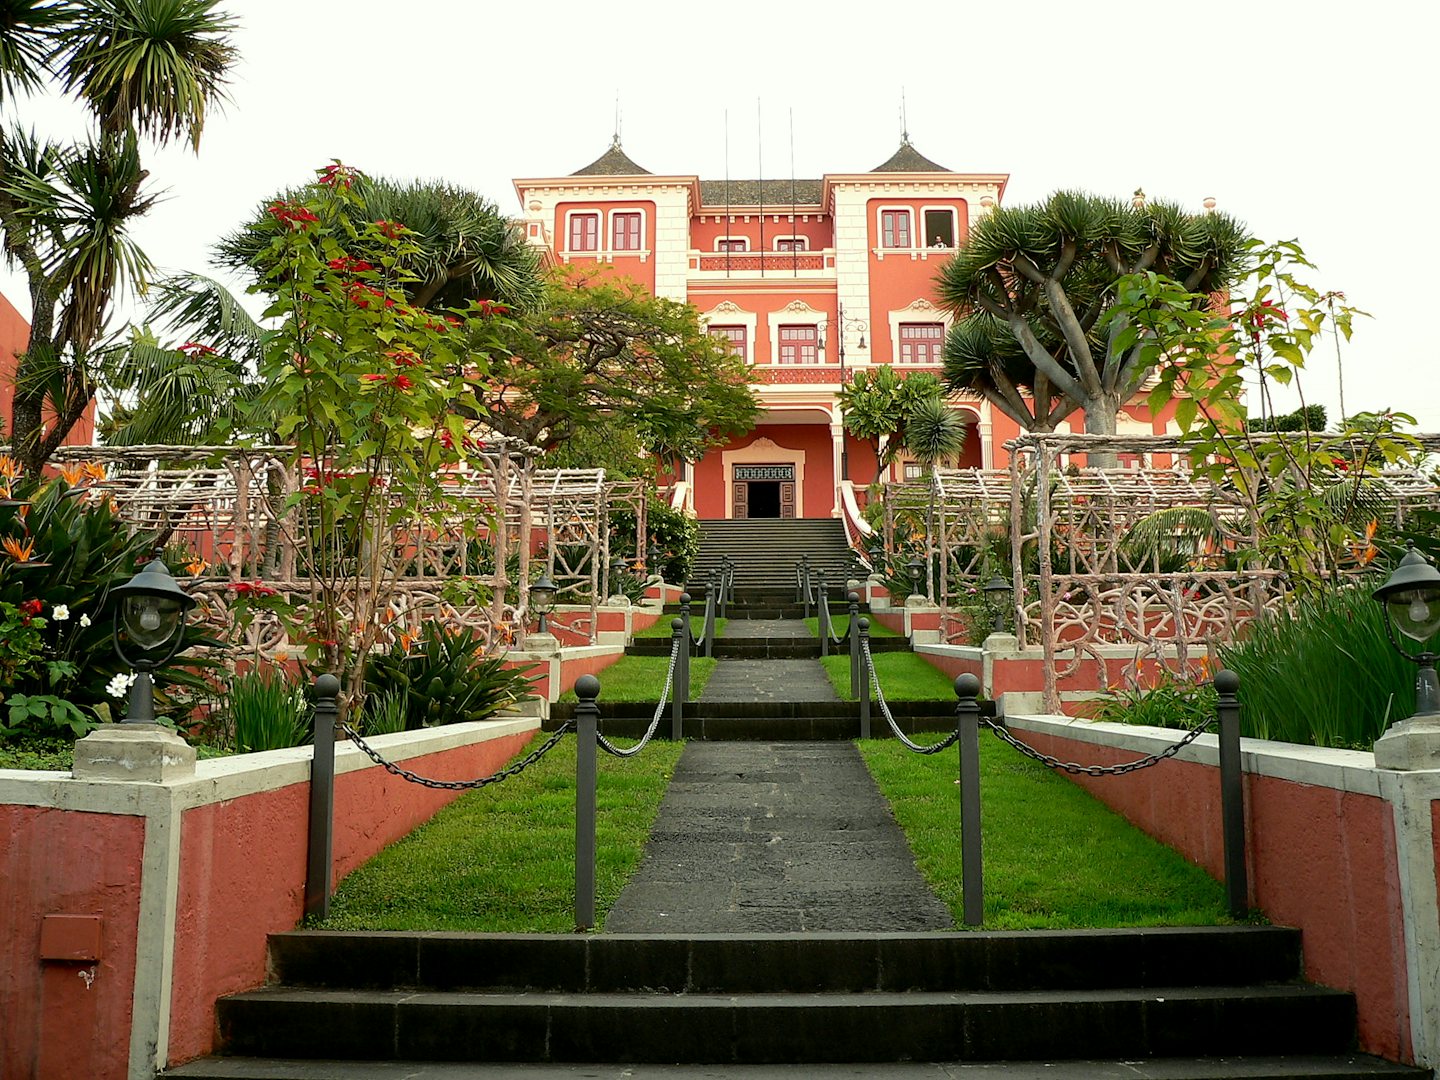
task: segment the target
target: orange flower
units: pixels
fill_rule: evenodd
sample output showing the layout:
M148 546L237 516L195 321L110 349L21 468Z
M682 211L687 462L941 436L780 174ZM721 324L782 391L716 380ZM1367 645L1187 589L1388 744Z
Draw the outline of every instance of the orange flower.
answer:
M0 547L17 562L24 563L31 561L34 551L34 542L30 538L22 542L11 538L6 538L0 542Z
M188 574L192 576L199 576L208 568L209 564L202 558L197 556L185 564L185 568Z
M67 484L73 487L81 483L85 475L85 470L81 463L61 465L58 469L62 478Z
M99 481L103 481L107 479L107 474L105 466L99 462L85 462L82 466L87 477L92 480Z

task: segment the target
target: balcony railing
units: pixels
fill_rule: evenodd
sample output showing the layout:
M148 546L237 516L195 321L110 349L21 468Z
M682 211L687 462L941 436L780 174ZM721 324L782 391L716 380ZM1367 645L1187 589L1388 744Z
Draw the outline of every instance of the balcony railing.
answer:
M708 252L691 251L690 270L708 273L769 273L790 272L819 273L834 272L835 258L833 248L817 251L787 252L774 251Z

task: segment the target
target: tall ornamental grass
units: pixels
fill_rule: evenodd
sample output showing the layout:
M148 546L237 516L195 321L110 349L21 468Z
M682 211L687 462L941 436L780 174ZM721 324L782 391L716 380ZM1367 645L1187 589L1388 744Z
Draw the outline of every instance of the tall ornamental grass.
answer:
M1382 606L1370 598L1370 589L1363 585L1322 592L1293 602L1285 609L1249 624L1240 642L1221 650L1222 663L1239 675L1243 734L1250 737L1331 747L1368 750L1389 725L1413 713L1416 665L1397 655L1387 639Z
M234 679L229 690L228 707L235 750L242 753L287 748L301 745L309 741L310 731L309 711L303 688L280 672L269 668L255 668Z

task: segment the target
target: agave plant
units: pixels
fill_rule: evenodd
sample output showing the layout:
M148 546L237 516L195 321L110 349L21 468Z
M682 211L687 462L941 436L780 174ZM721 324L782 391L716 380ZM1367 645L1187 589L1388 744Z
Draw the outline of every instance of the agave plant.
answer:
M470 627L438 631L407 649L399 642L387 652L374 654L367 662L365 680L366 695L404 694L407 729L485 719L508 705L531 695L529 669L505 669L503 655L485 655L485 640Z

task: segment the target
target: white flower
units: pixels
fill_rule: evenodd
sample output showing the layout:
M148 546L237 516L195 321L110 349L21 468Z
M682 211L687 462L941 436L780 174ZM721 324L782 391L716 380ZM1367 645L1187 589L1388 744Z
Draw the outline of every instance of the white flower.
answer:
M92 623L91 618L86 614L82 613L79 619L79 626L82 628L88 628Z
M61 604L57 604L52 609L51 617L53 621L62 622L69 619L70 613L67 605Z
M117 673L107 684L106 690L109 695L118 699L125 697L131 685L135 682L137 677L135 674Z

